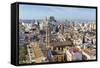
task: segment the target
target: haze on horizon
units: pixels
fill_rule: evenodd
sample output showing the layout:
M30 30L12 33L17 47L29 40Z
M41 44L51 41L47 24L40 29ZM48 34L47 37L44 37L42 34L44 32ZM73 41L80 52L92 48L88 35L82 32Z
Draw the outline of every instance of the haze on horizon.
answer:
M93 20L91 21L95 20L94 21L96 20L96 9L94 8L84 8L70 7L64 7L52 6L48 6L34 5L28 5L20 4L19 7L19 19L27 19L25 20L30 19L28 20L35 19L45 19L45 17L54 16L56 19L61 20L69 19L72 20Z

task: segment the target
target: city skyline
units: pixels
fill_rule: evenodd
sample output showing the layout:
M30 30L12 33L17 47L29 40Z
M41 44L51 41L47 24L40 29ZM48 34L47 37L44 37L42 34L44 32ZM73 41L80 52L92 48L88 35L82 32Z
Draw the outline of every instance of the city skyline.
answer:
M96 18L96 9L91 8L93 9L89 8L83 8L69 7L62 7L52 6L48 6L34 5L24 5L20 4L19 7L19 16L20 14L19 19L30 19L28 20L33 19L45 19L45 17L53 16L58 20L66 20L64 19L73 20L92 20L93 21L94 20L95 22Z

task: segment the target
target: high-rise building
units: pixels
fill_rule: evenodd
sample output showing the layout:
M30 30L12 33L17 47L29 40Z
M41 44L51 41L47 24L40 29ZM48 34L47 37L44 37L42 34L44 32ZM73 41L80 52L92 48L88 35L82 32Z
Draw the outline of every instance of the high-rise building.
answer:
M50 27L48 21L46 21L46 46L49 47L50 47L51 37L51 32Z
M59 32L62 34L64 34L64 24L62 24L61 23Z

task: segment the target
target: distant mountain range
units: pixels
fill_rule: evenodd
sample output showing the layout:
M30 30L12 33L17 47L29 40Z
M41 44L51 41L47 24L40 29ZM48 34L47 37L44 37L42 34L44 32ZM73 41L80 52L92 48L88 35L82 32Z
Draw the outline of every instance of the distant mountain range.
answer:
M27 23L31 23L33 21L31 20L24 20L20 19L19 22L20 24L22 22Z
M97 22L95 20L67 20L71 22L73 21L73 22L78 22L79 23ZM33 19L33 20L22 20L22 19L19 20L19 23L24 22L24 23L34 23L36 20ZM64 22L65 21L57 20L58 22ZM40 21L41 19L37 20ZM65 20L66 21L66 20Z

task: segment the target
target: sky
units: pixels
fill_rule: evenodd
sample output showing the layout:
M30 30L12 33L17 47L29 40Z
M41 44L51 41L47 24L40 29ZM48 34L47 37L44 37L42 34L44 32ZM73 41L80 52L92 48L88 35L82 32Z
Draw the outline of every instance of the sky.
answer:
M33 5L20 4L19 7L19 18L22 19L30 19L28 20L33 19L45 19L45 17L47 17L54 16L56 20L57 19L62 20L68 19L73 20L75 19L76 20L80 19L78 20L95 20L96 18L96 9L92 8L93 9L89 8L84 8L70 7L65 7L51 6L47 6Z

